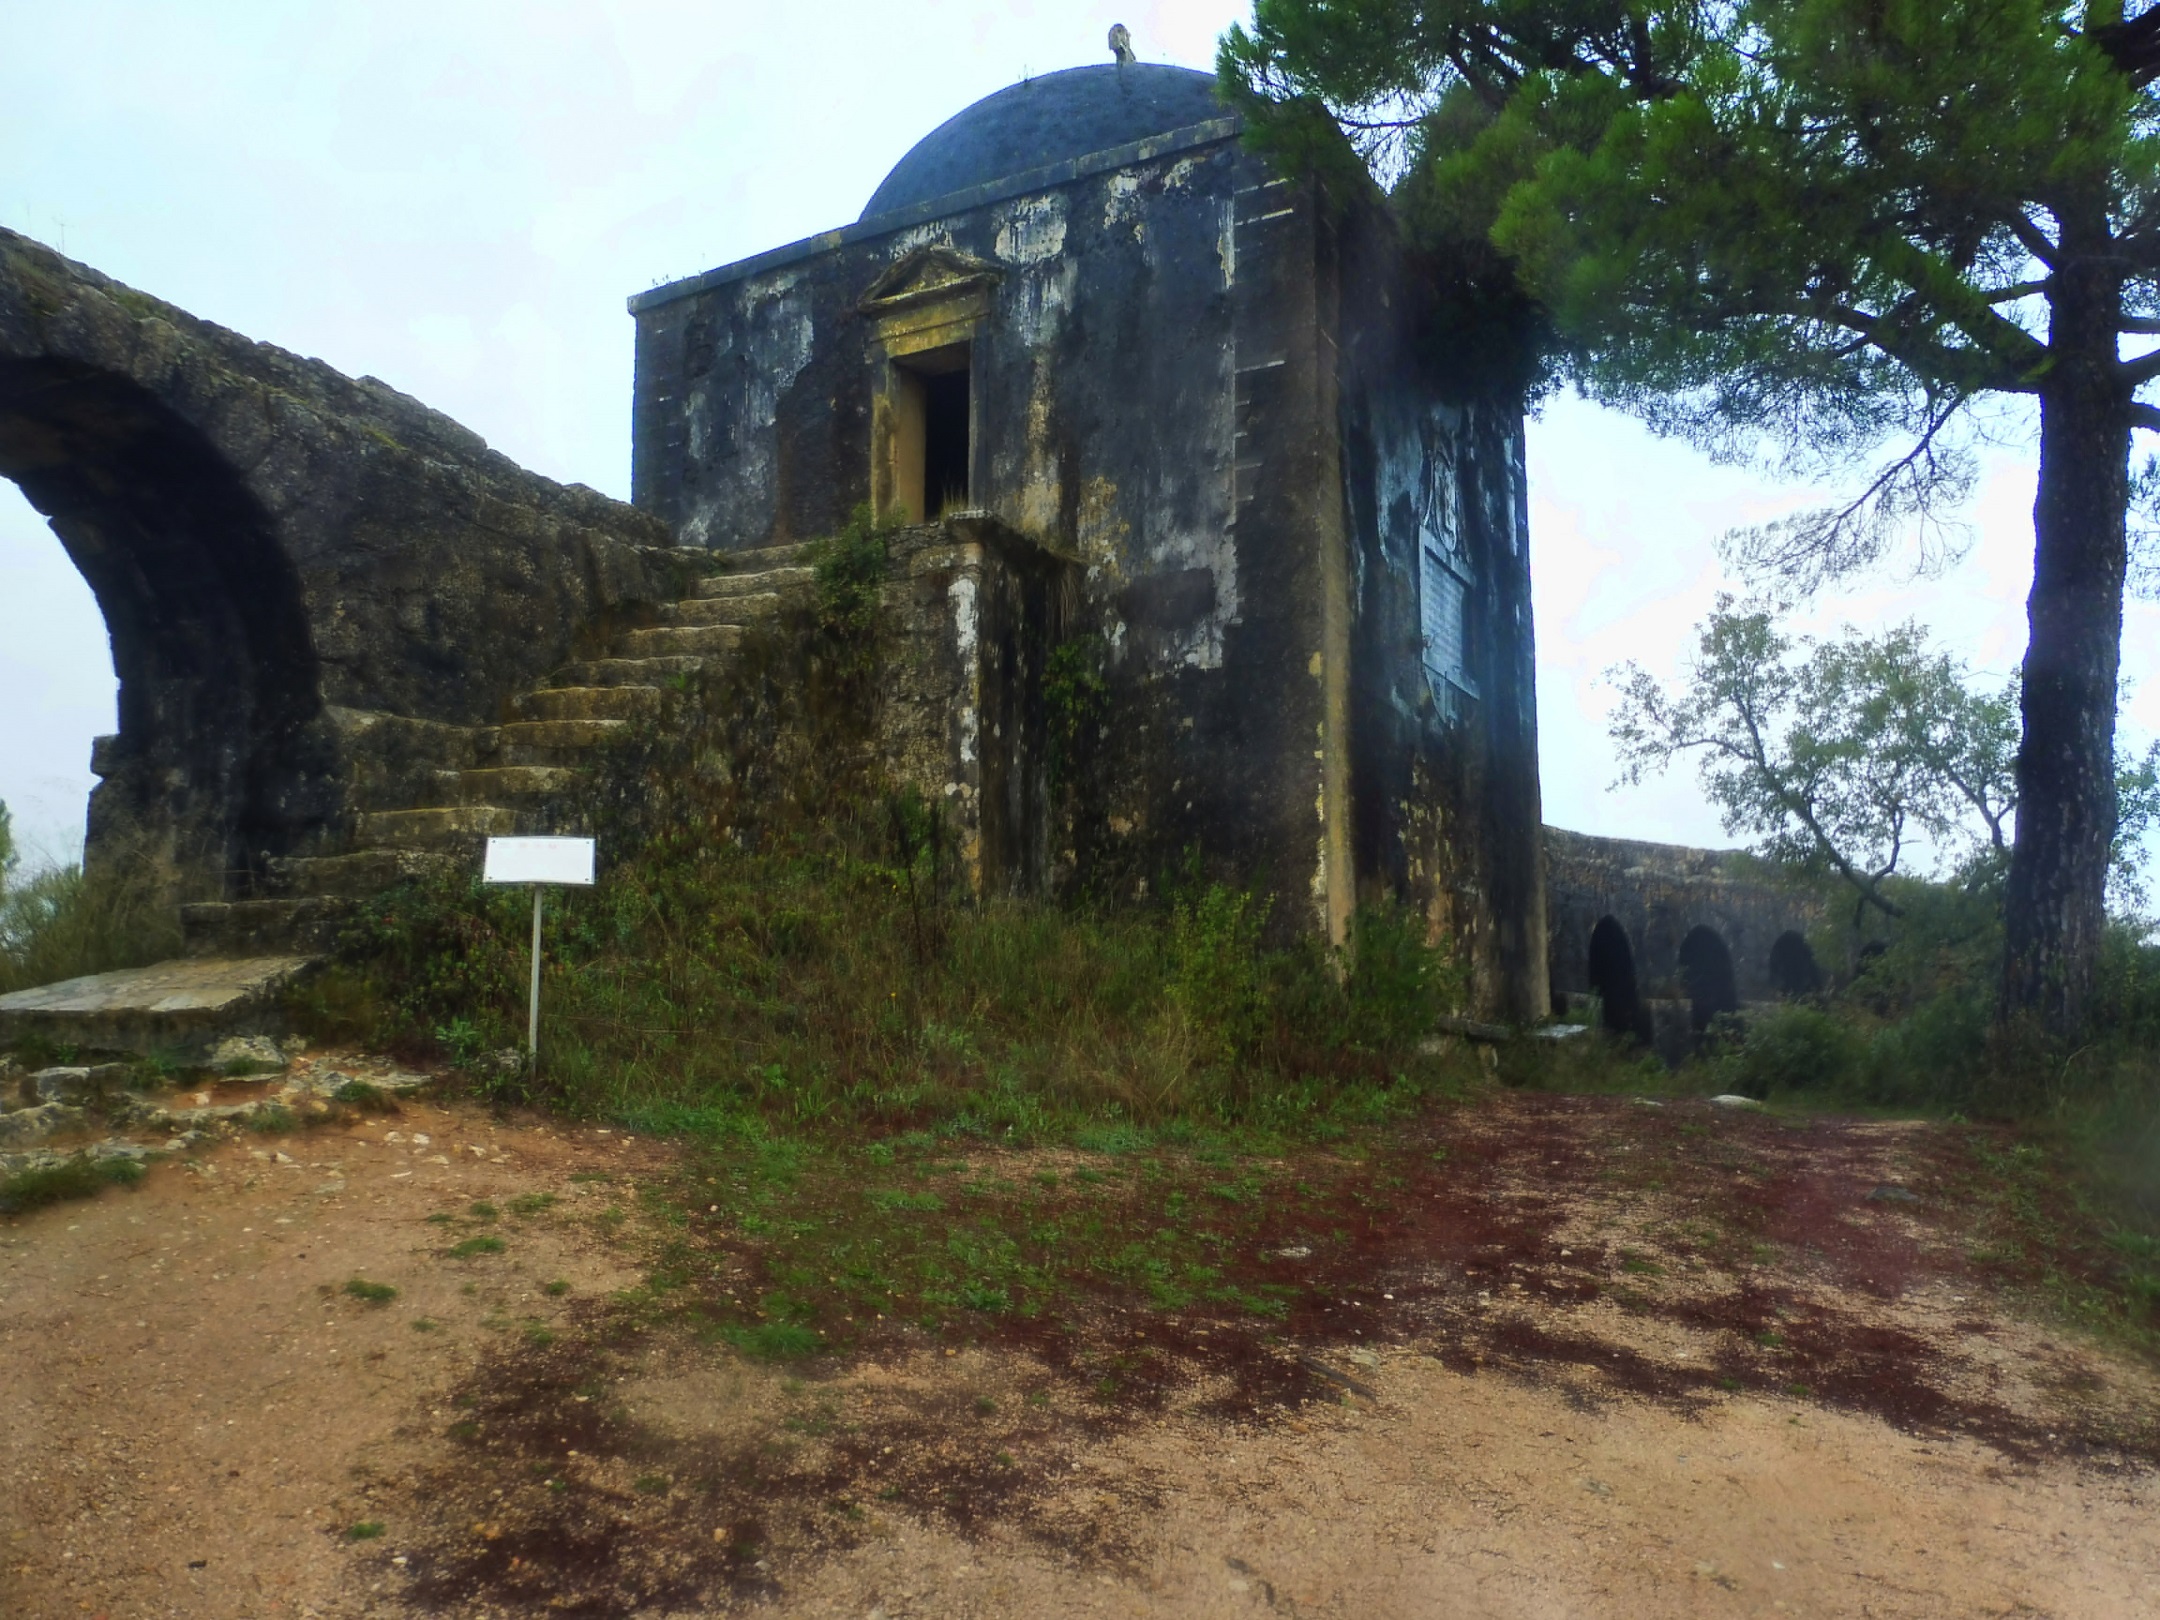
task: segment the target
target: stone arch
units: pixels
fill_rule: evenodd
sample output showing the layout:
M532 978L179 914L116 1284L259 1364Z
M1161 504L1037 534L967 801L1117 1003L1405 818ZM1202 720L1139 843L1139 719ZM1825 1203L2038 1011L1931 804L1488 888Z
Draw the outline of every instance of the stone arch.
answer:
M1631 942L1623 925L1611 915L1605 915L1593 927L1589 941L1587 978L1592 991L1600 998L1604 1028L1615 1033L1637 1033L1644 1019Z
M98 746L86 854L93 864L128 854L153 860L180 898L218 896L264 859L292 851L324 817L310 784L328 768L313 737L322 709L321 682L300 581L258 497L202 431L127 375L78 358L0 355L0 469L46 518L95 595L108 629L119 688L119 731Z
M1696 925L1685 935L1678 950L1678 965L1690 1004L1693 1029L1705 1030L1717 1015L1741 1010L1733 957L1722 936L1708 925Z
M1812 949L1803 935L1794 930L1787 930L1774 941L1768 957L1767 974L1771 988L1778 996L1793 998L1816 994L1823 988L1823 975Z

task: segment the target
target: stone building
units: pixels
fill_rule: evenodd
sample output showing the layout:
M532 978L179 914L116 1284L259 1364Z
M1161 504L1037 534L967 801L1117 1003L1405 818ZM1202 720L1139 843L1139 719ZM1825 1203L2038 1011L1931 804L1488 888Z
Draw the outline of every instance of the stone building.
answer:
M1719 857L1540 829L1521 412L1471 386L1379 199L1270 169L1198 73L1128 62L1050 75L994 94L933 131L898 163L855 224L635 298L634 506L535 477L417 400L220 328L0 229L0 467L47 516L104 610L120 680L119 733L97 742L87 861L148 860L165 878L196 953L319 951L358 901L430 862L472 862L487 834L575 830L611 750L686 701L732 703L753 666L765 692L807 689L816 664L803 541L835 532L861 503L913 521L890 544L876 745L883 770L948 802L977 891L1136 896L1191 868L1272 891L1274 926L1345 940L1359 905L1395 898L1464 948L1480 1015L1535 1023L1566 993L1610 989L1622 955L1643 1000L1659 1000L1724 948L1738 998L1759 994L1778 942L1807 924Z
M966 519L1003 539L948 578L918 570L918 597L961 644L1003 638L991 675L1015 732L958 711L947 797L984 832L986 885L1135 894L1190 861L1274 891L1276 922L1346 938L1357 906L1391 896L1416 905L1466 949L1482 1011L1532 1019L1547 1001L1521 411L1469 388L1419 297L1382 204L1276 171L1246 147L1204 73L1124 61L1052 74L1001 90L936 128L898 162L855 223L635 297L634 501L689 546L753 552L833 532L861 502L911 520ZM1053 639L1033 620L984 618L984 602L1030 552L1069 581ZM1051 638L1105 693L1085 714L1044 711ZM1074 759L1054 782L1023 719L1071 731ZM1009 758L990 789L969 752L1003 746Z

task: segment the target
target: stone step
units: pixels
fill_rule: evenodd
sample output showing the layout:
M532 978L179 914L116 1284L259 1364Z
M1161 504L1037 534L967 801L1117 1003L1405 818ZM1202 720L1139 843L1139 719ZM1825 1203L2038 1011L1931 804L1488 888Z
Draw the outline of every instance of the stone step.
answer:
M642 658L611 658L578 662L565 666L549 679L561 687L604 687L618 685L644 685L658 688L662 683L694 676L706 667L707 659L696 656L661 656Z
M658 711L662 691L656 686L624 683L608 685L567 685L542 688L513 698L511 709L520 721L592 720L599 719L626 721L649 716Z
M633 659L679 656L708 657L732 653L739 647L743 632L738 624L674 625L628 631L620 640L620 652Z
M814 585L814 570L808 567L781 567L755 572L712 575L699 581L694 592L695 598L710 599L761 593L776 593L805 589Z
M452 779L446 783L447 795L458 805L502 805L557 798L575 789L588 773L580 769L558 764L511 764L448 773Z
M355 836L362 845L403 850L476 850L479 841L489 836L508 836L520 832L519 818L513 809L489 805L456 805L363 813L359 818Z
M540 749L555 751L573 751L598 747L622 735L628 728L628 723L620 719L544 719L509 723L498 729L499 750L504 762L510 762L513 751Z
M75 979L0 996L0 1048L34 1035L49 1045L85 1051L129 1051L150 1055L200 1056L225 1035L284 1033L282 991L318 960L309 954L285 953L246 957L192 957Z
M723 565L726 573L738 575L794 566L806 566L805 556L811 542L792 542L774 546L711 554Z
M186 954L190 956L250 956L276 952L321 952L331 950L360 903L348 896L316 895L311 896L191 903L180 908Z
M658 610L663 624L685 626L714 625L744 625L777 616L782 604L782 597L776 593L762 592L734 596L694 598L664 605Z
M266 885L274 897L299 898L318 896L366 898L442 867L443 857L421 851L390 849L369 849L339 856L282 858L270 861Z

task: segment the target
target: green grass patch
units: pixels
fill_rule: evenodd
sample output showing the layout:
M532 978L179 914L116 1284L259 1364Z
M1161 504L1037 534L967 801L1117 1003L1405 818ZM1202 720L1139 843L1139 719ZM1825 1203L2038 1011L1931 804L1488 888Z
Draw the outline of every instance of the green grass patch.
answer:
M343 1292L348 1296L372 1306L386 1305L397 1297L398 1291L394 1286L355 1277L343 1284Z
M721 1337L745 1353L762 1360L781 1361L800 1359L817 1353L823 1346L822 1337L812 1328L792 1322L764 1322L751 1324L731 1324L721 1329Z
M94 1197L108 1186L137 1184L144 1172L141 1164L126 1158L94 1159L80 1155L53 1165L22 1170L0 1178L0 1214L18 1214L67 1201Z
M378 1539L386 1534L386 1526L382 1521L365 1520L351 1524L345 1533L348 1540L356 1542Z
M464 1260L483 1255L504 1253L505 1245L501 1239L490 1235L478 1235L462 1240L447 1251L449 1258Z
M378 1114L392 1114L398 1111L394 1099L382 1089L365 1081L350 1079L338 1086L331 1094L333 1100L363 1113Z

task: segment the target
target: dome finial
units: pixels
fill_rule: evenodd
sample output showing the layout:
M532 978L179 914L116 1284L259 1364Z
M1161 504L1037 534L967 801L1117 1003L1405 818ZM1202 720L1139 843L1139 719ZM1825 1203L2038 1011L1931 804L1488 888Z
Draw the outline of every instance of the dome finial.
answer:
M1108 44L1119 66L1137 62L1137 58L1132 49L1130 32L1123 23L1112 25L1108 35Z

